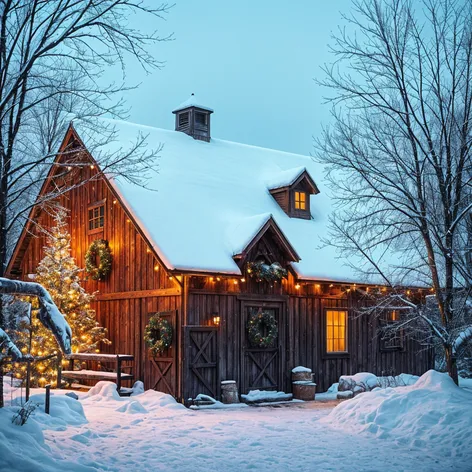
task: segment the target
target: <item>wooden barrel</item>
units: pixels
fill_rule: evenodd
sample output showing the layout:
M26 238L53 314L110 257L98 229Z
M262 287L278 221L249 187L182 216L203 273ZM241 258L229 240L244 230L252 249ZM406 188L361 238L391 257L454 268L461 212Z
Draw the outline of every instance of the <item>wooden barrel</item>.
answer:
M238 390L237 386L236 381L233 380L221 381L221 395L222 403L227 404L239 403L239 399Z
M311 369L306 368L302 367L298 367L292 370L292 382L301 381L307 381L311 382L313 380L312 378L312 374L313 376Z
M293 397L295 399L306 401L314 401L315 399L316 387L316 383L309 381L296 381L292 383Z

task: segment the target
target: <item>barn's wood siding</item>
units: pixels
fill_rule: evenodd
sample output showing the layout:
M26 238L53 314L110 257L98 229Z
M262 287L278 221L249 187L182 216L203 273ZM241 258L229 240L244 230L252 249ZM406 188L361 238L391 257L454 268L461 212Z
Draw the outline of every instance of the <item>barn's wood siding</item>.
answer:
M239 279L223 280L210 282L209 278L201 289L194 288L190 290L187 316L189 325L202 326L212 326L215 313L221 320L218 330L219 360L218 369L218 380L237 380L240 385L247 383L243 376L248 367L243 365L246 361L242 353L247 342L245 322L247 315L244 307L249 305L260 306L280 305L286 312L282 318L284 325L279 327L282 368L282 390L291 391L291 370L295 367L301 365L311 368L315 374L318 391L324 391L342 375L365 371L377 374L404 373L422 374L432 366L431 352L407 339L402 350L381 351L377 319L357 315L355 310L359 303L356 295L339 292L339 287L329 287L330 284L306 284L295 290L292 279L289 275L289 281L274 289L264 283L256 283L251 279L242 284ZM348 354L339 356L326 354L324 346L324 318L326 308L348 309ZM188 394L192 393L192 385L188 385ZM271 294L264 293L264 285ZM208 291L210 285L214 286L212 291Z
M108 241L113 256L112 271L105 281L95 281L82 274L83 287L90 293L97 292L96 300L91 307L96 310L98 322L108 330L107 336L112 342L111 346L101 345L101 351L107 353L134 354L135 379L144 381L145 388L153 388L157 379L155 366L151 364L148 350L144 344L143 333L150 314L161 311L172 311L177 314L173 319L175 334L173 347L167 355L175 359L171 369L166 373L167 380L173 387L177 396L181 387L178 375L179 336L180 324L181 288L175 277L171 278L157 258L132 220L132 215L128 215L111 189L103 179L89 180L95 170L87 166L75 175L76 182L86 180L88 182L71 190L60 198L60 204L69 211L69 231L71 235L71 250L78 266L84 267L85 254L93 240L102 238ZM27 279L28 274L34 274L37 266L44 255L45 237L38 227L51 228L54 223L52 216L45 211L41 211L38 218L38 226L32 227L33 237L29 238L20 265L21 277ZM105 222L103 230L89 234L88 229L88 207L97 202L104 202L105 210ZM161 382L158 386L161 390L169 390Z

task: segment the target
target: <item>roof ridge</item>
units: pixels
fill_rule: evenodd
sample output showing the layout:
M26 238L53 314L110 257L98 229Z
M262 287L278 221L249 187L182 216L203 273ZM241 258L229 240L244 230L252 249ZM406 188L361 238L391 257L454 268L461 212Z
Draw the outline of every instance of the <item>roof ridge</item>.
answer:
M274 148L257 145L238 142L225 139L217 138L212 137L210 142L225 143L255 149L267 150L273 152L280 154L284 154L292 156L296 156L312 161L312 157L308 155L295 152L279 150ZM113 122L128 125L145 128L162 132L170 133L174 134L177 133L190 139L194 139L193 138L180 131L153 126L120 119L103 117L98 119L109 122L113 125ZM80 119L76 120L71 121L80 121Z

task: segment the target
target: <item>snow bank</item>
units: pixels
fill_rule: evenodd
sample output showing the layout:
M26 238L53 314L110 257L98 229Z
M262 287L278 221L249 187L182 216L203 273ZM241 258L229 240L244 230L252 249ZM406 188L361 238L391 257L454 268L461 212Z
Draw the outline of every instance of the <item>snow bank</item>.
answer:
M198 394L194 401L213 402L210 404L204 404L190 405L190 409L194 410L207 409L222 409L243 408L248 407L248 405L244 403L237 403L225 404L219 401L208 395L202 394ZM235 382L233 381L226 381L226 383Z
M175 399L170 395L165 393L153 390L148 390L143 393L144 394L133 396L133 399L139 399L139 402L149 411L157 408L161 408L181 410L188 411L184 405L177 403Z
M397 376L385 376L379 377L371 373L366 372L363 372L352 375L345 375L341 376L337 385L338 394L337 399L347 399L357 395L366 391L370 391L376 388L382 388L404 386L412 385L420 378L417 376L403 373Z
M95 386L90 389L86 398L93 401L108 401L110 400L121 401L122 397L118 394L116 384L112 382L108 381L99 381Z
M182 404L178 403L171 395L161 392L153 390L148 390L140 393L143 389L142 383L136 382L132 390L133 392L131 397L120 397L116 389L116 383L105 381L100 381L94 387L90 389L88 394L85 398L85 402L110 402L117 401L124 404L115 409L116 412L128 414L145 413L158 408L175 409L182 409L188 411Z
M144 388L144 383L141 381L136 381L133 386L132 389L132 395L138 395L144 393L145 389Z
M45 400L45 394L35 394L30 397L30 401L39 405L34 414L35 420L41 423L43 428L52 429L57 429L62 430L69 425L81 425L87 423L87 421L83 407L80 401L77 400L65 395L56 395L51 391L50 406L50 414L48 415L44 414Z
M459 377L459 386L463 388L472 390L472 378L465 378Z
M76 472L86 472L94 469L64 460L51 454L50 448L45 444L43 429L58 431L63 431L67 429L67 425L81 425L87 422L82 405L78 401L65 396L51 396L51 404L50 415L44 414L44 395L34 395L29 399L40 406L32 413L25 425L19 426L12 423L12 418L20 406L6 407L0 410L0 470L11 472L37 471L48 472L63 470L72 470Z
M137 401L132 401L124 403L124 404L115 410L119 412L127 414L134 414L147 413L147 410L143 407L141 403Z
M273 401L283 401L292 399L292 394L288 394L284 392L266 391L255 390L251 390L248 394L241 395L243 400L250 403L254 402Z
M339 384L343 384L343 383L356 385L363 384L367 386L372 389L378 386L378 380L377 376L371 373L363 372L353 375L349 376L345 375L341 376L339 380Z
M426 373L412 386L396 388L376 389L358 396L337 406L323 421L336 428L355 432L362 431L373 434L378 437L397 440L403 444L416 447L438 448L444 456L454 456L458 458L471 457L472 445L472 394L456 386L448 375L431 370Z

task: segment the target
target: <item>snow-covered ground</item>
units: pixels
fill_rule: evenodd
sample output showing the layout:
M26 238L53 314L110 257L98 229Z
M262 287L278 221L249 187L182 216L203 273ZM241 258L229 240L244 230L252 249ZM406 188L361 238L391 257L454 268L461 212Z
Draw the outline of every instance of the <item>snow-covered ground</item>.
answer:
M80 401L69 398L58 392L52 397L52 415L48 416L38 409L24 427L11 425L12 410L9 406L0 412L0 470L12 472L65 471L69 472L146 470L211 471L271 470L324 471L472 471L472 392L455 387L447 376L430 371L412 386L379 390L362 394L335 407L336 402L295 404L289 407L256 407L195 411L178 404L169 396L155 391L149 391L127 398L117 397L113 384L103 383L80 397ZM32 398L41 403L43 394Z

